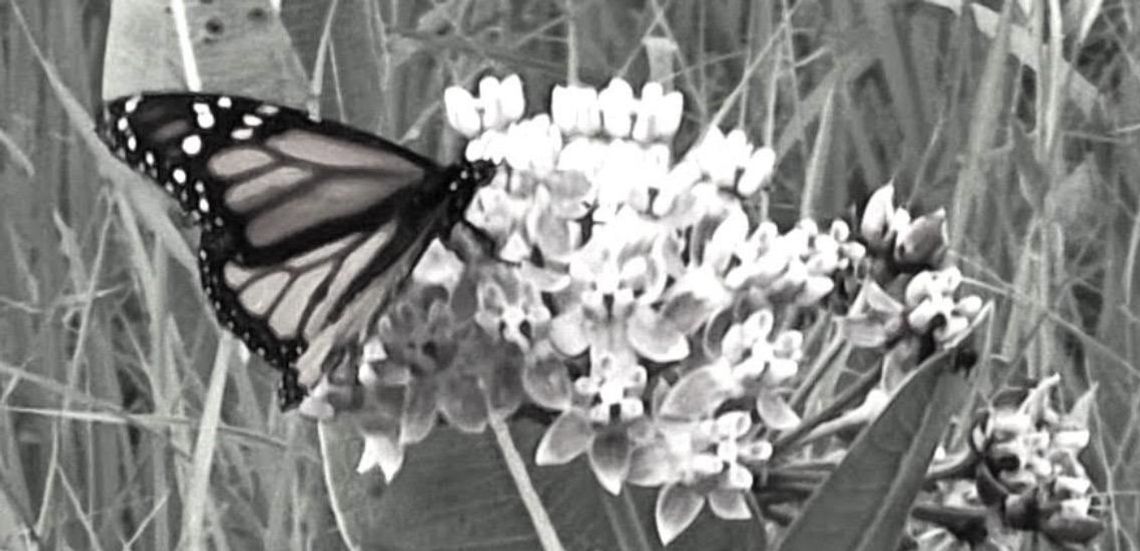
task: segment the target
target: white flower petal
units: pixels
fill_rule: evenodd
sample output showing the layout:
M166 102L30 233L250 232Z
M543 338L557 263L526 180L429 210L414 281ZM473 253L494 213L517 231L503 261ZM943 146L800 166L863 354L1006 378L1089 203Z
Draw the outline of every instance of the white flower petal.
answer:
M684 486L676 484L671 484L664 487L658 495L655 508L655 522L662 545L667 545L694 522L702 509L705 500L701 495Z
M789 430L798 426L801 421L799 417L791 407L781 398L772 392L764 390L759 393L756 402L757 412L765 426L773 430Z
M600 130L601 124L601 114L598 103L598 93L594 88L588 87L577 87L574 94L575 98L574 102L575 108L575 130L579 133L585 135L591 135L595 134Z
M629 472L632 448L624 433L600 433L593 441L589 450L588 457L590 465L602 487L614 495L619 495L625 480Z
M752 195L768 182L775 168L776 158L775 151L769 147L760 147L750 156L737 183L737 192L743 196L747 197Z
M977 316L984 305L983 300L978 295L969 295L958 300L955 305L954 312L961 315L970 320Z
M560 85L556 85L552 91L550 112L553 122L564 134L569 134L574 132L576 119L576 98L573 89Z
M750 489L754 480L753 474L744 466L737 462L733 462L727 467L725 485L736 490L746 491Z
M890 239L893 237L891 223L895 208L893 203L894 195L894 184L888 183L873 193L866 206L862 215L860 226L861 235L873 249L882 249L890 244Z
M333 418L336 412L334 407L330 404L324 396L319 396L309 395L304 398L298 408L298 412L304 417L315 420L328 420Z
M586 321L580 308L573 308L551 319L550 336L551 342L558 351L568 356L576 356L584 353L590 344L585 325Z
M383 360L388 358L383 342L376 336L367 340L364 345L361 356L362 362L369 363Z
M630 471L627 476L627 482L636 485L647 487L657 487L669 482L675 481L678 474L677 460L666 445L660 442L636 448L632 454Z
M743 491L737 490L715 490L709 494L708 499L710 510L719 518L730 520L745 520L751 518L751 514L748 508L745 500Z
M478 102L482 109L482 122L484 128L499 128L505 121L501 111L499 100L499 90L500 84L498 79L492 76L485 76L478 84L479 95Z
M726 140L728 161L734 171L738 168L742 167L746 164L752 153L752 147L748 140L747 136L743 129L737 128L730 131L726 136Z
M395 439L384 433L364 433L364 449L357 467L357 473L364 473L375 467L380 467L387 483L391 482L400 469L404 459L404 450Z
M598 94L598 102L601 112L604 129L612 138L625 138L629 136L633 122L632 118L635 102L632 89L628 83L620 78L614 78L605 89Z
M540 441L536 450L535 460L536 464L542 466L563 464L570 461L587 450L594 438L594 433L586 417L574 410L567 410L556 419L547 430Z
M835 285L831 278L820 275L814 275L808 277L801 290L796 297L796 303L801 306L809 306L817 304L833 290Z
M731 180L736 168L731 165L727 140L719 128L712 127L705 134L697 146L694 155L695 159L704 173L716 184L720 186L731 185Z
M663 140L671 138L677 131L681 123L683 111L683 97L681 93L676 90L667 94L662 98L653 114L656 122L654 126L655 134L654 138Z
M725 218L717 228L705 246L704 256L701 264L710 268L716 273L722 273L728 266L734 252L746 242L748 228L748 218L741 208L735 207L730 210Z
M448 122L451 127L468 138L472 138L479 134L482 128L476 100L466 89L452 85L446 89L444 93L445 110Z
M694 370L681 377L665 396L660 405L658 414L664 417L671 417L681 419L693 419L712 413L728 398L735 383L730 369L727 365L714 363Z
M486 149L486 142L480 138L476 137L468 142L465 148L464 156L468 161L473 161L486 159L484 154Z
M715 430L717 435L723 438L730 438L734 439L743 435L748 431L752 424L751 415L748 411L736 410L720 414L715 421Z
M501 81L499 88L499 104L502 115L507 122L519 121L525 111L526 103L521 78L516 74L512 74Z

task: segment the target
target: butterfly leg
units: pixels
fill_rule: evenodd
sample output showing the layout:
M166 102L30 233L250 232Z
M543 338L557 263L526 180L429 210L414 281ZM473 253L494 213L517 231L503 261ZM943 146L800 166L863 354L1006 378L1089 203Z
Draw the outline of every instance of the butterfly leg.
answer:
M306 389L299 384L296 371L292 369L287 369L283 374L277 391L279 405L282 411L288 411L298 406L307 394Z

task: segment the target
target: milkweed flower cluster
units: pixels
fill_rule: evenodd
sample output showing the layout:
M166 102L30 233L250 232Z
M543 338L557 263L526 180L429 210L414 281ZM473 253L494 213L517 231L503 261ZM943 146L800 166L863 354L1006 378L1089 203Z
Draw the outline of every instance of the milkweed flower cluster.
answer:
M970 434L969 452L948 471L962 474L939 481L932 499L961 511L984 510L987 526L996 533L1004 544L1016 546L1018 539L1035 538L1039 533L1066 548L1083 548L1104 531L1106 526L1102 517L1106 502L1095 495L1092 482L1079 457L1092 441L1089 423L1095 390L1090 390L1076 399L1066 411L1054 405L1060 376L1052 375L1030 388L1007 389L996 397L993 406L977 415ZM920 530L927 541L956 539L944 526L934 525Z
M804 362L803 324L842 301L850 340L870 347L935 331L939 343L951 344L981 307L976 299L954 299L961 274L941 266L945 243L940 212L912 220L905 210L894 208L889 186L877 193L856 232L842 220L824 226L807 219L782 232L772 221L754 221L744 208L769 186L777 160L772 148L752 145L743 131L712 128L685 154L676 157L669 143L681 124L682 96L649 82L638 92L618 78L601 90L579 86L555 86L549 113L526 118L522 81L515 76L480 81L477 96L457 87L444 93L448 123L468 139L468 159L491 159L504 165L492 183L479 191L466 219L493 240L497 259L466 263L436 243L424 257L402 299L384 314L355 376L366 394L361 400L341 400L337 410L354 409L367 443L358 469L381 468L390 479L401 466L405 447L424 439L440 418L459 430L481 432L490 418L511 416L523 403L539 407L552 417L534 456L539 465L562 464L584 455L602 488L617 495L626 483L660 488L655 511L659 536L667 543L689 526L705 506L722 519L750 518L747 495L773 454L772 435L796 428L802 420L786 400ZM329 375L312 393L316 401L335 394L336 377Z

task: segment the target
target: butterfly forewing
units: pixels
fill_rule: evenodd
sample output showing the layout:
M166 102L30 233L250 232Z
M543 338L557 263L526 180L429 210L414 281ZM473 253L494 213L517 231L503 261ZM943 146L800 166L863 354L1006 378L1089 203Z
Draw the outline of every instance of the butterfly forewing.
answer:
M398 197L416 193L419 184L440 171L433 162L377 137L334 122L314 120L303 112L243 98L200 94L159 94L122 98L106 105L102 136L125 161L156 180L177 199L184 210L203 220L204 229L223 228L238 256L255 264L276 262L341 237L384 218L384 211L402 203Z
M450 225L457 202L461 211L471 199L472 174L466 170L442 170L429 160L372 135L332 122L316 120L299 111L244 98L203 94L178 93L145 95L119 99L106 105L99 131L115 154L159 183L201 224L202 232L199 253L202 284L221 322L273 365L286 371L288 382L297 379L294 369L309 343L320 337L319 359L304 362L302 383L313 384L320 370L314 366L345 333L353 331L385 304L413 267L431 239Z

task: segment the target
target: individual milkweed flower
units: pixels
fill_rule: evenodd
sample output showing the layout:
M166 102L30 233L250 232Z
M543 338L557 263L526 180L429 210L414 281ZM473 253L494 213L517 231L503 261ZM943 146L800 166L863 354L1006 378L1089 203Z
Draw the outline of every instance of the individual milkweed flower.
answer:
M525 220L527 244L541 252L544 259L565 262L582 247L582 227L578 221L564 216L564 204L560 205L552 198L550 192L543 188L536 191L531 210ZM531 252L528 247L527 254Z
M553 89L551 99L551 115L554 123L566 136L594 136L601 127L601 113L599 103L598 93L593 87L556 85Z
M403 369L384 369L381 365L387 358L387 353L379 339L373 337L364 345L358 376L360 382L366 389L365 409L353 417L363 434L364 446L356 469L359 474L380 467L386 481L391 481L400 470L404 459L405 445L401 438L404 408L406 404L402 385L407 383L410 373Z
M411 280L420 285L432 285L439 286L450 291L454 289L463 275L465 266L453 251L449 250L436 240L427 248L411 274Z
M713 413L722 404L730 399L751 398L756 406L754 410L764 425L773 430L786 430L799 425L800 419L782 397L784 385L798 373L803 337L799 331L789 330L773 334L774 318L771 310L763 309L749 314L743 321L730 325L721 338L716 349L707 352L716 359L683 375L663 396L657 412L666 418L687 419L700 419Z
M690 191L701 181L703 176L699 165L691 159L684 159L671 167L657 187L657 195L650 208L650 214L662 219L668 217L670 225L677 227L687 227L696 222L698 209L694 205L696 199Z
M329 385L326 379L323 377L309 392L299 405L298 410L300 414L308 418L318 420L328 420L333 418L336 413L336 408L328 401L329 389Z
M775 152L768 148L754 148L747 138L743 130L735 129L725 135L718 128L714 127L709 130L691 153L705 175L715 185L744 197L754 194L770 177L775 164Z
M541 114L532 118L521 121L509 127L506 135L507 149L504 156L504 161L514 169L527 172L538 178L548 176L554 169L563 146L563 138L557 127L553 125L549 115Z
M473 138L489 130L501 130L511 123L520 119L525 109L525 100L521 79L516 75L511 75L501 81L493 76L484 77L478 84L479 96L475 97L463 87L455 86L448 87L444 93L444 103L446 116L450 126L468 138Z
M627 140L614 140L599 151L603 154L598 170L593 174L595 210L593 216L595 220L602 222L612 219L620 209L627 205L648 203L648 180L659 174L663 174L666 168L655 166L648 162L640 146ZM638 200L639 196L646 198Z
M636 117L631 133L633 139L642 143L670 140L680 126L683 110L683 96L677 91L665 93L662 85L658 82L651 81L644 84L641 92L641 96L635 107Z
M746 239L748 220L742 209L729 208L722 219L705 218L692 231L688 248L688 260L674 275L676 282L665 292L663 311L668 313L668 317L673 325L683 332L690 332L731 301L732 296L723 278L733 259L733 254Z
M574 255L569 266L571 285L560 302L564 308L551 322L551 340L557 350L569 356L576 356L590 350L592 358L596 353L607 352L628 363L637 354L658 362L676 361L688 355L688 344L683 334L671 327L653 305L664 288L666 280L663 240L647 232L647 226L631 213L619 217L599 228L586 246Z
M690 422L658 421L658 438L635 451L629 479L631 483L648 486L660 486L655 508L658 533L663 543L668 544L692 523L706 503L717 517L727 519L746 519L752 516L745 502L746 492L750 491L754 480L753 469L761 469L772 453L772 446L766 439L757 436L750 413L738 410L731 410L712 417Z
M893 244L897 229L893 223L895 210L894 203L894 188L893 183L887 183L874 192L868 201L861 216L860 227L860 233L872 250L876 251L885 250Z
M1051 390L1061 379L1054 375L1042 381L1017 405L1005 404L985 413L976 423L971 433L971 445L982 457L975 482L982 502L996 511L997 517L1007 528L1038 531L1057 541L1065 543L1085 543L1103 532L1105 525L1090 509L1092 483L1077 456L1088 442L1088 409L1092 406L1091 391L1078 398L1069 412L1057 412L1051 404Z
M585 453L599 483L610 493L618 494L629 472L631 454L648 429L642 397L647 379L646 369L635 363L627 363L617 356L601 353L591 364L590 374L574 380L571 402L544 433L536 451L536 463L540 465L563 464Z
M917 274L908 282L905 292L905 304L909 311L906 317L909 328L919 334L925 333L931 329L936 319L940 320L938 326L933 328L935 340L945 347L952 344L968 331L971 322L982 310L984 305L982 299L975 295L969 295L959 299L954 298L954 294L962 280L961 272L955 265L941 270L925 270Z
M835 273L850 260L843 256L841 245L830 233L820 233L814 222L802 221L787 233L781 234L772 222L763 222L733 250L735 265L725 274L724 281L732 289L740 290L751 288L762 291L770 301L810 306L817 304L833 290Z
M380 468L386 482L392 481L402 467L405 454L405 446L399 442L397 431L393 430L389 427L372 427L365 425L361 427L364 445L356 469L357 473L365 473L375 468Z
M561 412L572 407L574 396L574 385L569 373L569 368L564 358L557 354L548 340L540 340L530 349L523 375L523 385L527 396L537 404L548 409Z
M490 76L481 79L478 86L479 97L473 96L463 88L454 86L445 90L444 101L447 118L450 125L469 139L464 155L468 160L487 159L497 163L502 161L508 153L517 153L515 145L518 140L511 137L514 122L519 120L525 110L525 99L521 81L517 75L512 75L500 81Z
M515 410L522 399L521 358L517 349L493 338L476 325L458 322L453 313L455 297L443 298L426 295L418 305L415 297L393 306L381 320L377 330L385 351L384 359L362 365L359 377L366 390L366 395L377 399L397 392L401 406L396 434L401 445L418 442L427 436L440 413L454 427L471 433L484 429L489 415L505 415Z
M744 196L751 196L769 183L774 172L777 159L775 151L769 146L755 148L745 165L737 183L737 191Z
M628 138L633 127L633 117L638 101L634 99L632 87L623 79L615 77L598 95L598 102L601 113L603 128L606 134L613 138Z
M500 338L517 346L520 350L527 351L535 345L537 340L546 338L551 314L541 299L540 291L532 281L521 279L518 269L499 269L484 277L478 284L477 294L478 306L474 319L488 334L497 334Z
M902 266L913 267L918 266L936 268L942 264L948 241L945 226L946 214L944 209L940 209L934 212L921 216L897 228L897 235L893 253L894 260Z

